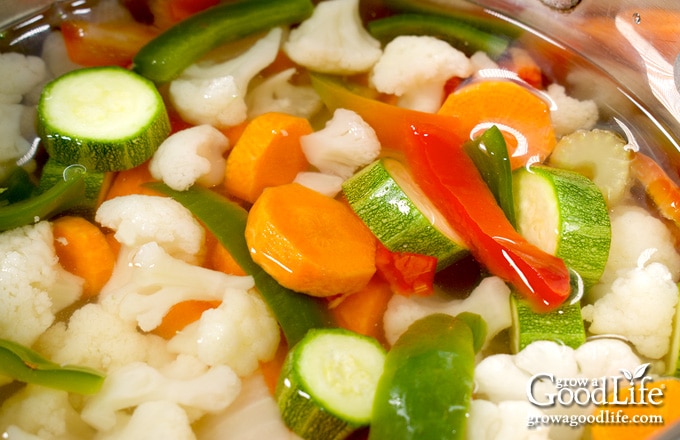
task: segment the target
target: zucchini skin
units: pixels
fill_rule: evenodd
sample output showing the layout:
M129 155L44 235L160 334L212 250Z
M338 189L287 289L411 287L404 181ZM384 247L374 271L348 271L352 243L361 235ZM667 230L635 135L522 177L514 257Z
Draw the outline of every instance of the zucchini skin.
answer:
M273 27L287 25L301 21L310 16L313 10L313 4L308 0L242 0L235 3L228 3L210 8L190 17L172 27L151 41L141 49L133 59L133 70L151 80L158 83L168 82L176 77L188 66L213 49L221 45Z
M486 331L486 325L479 315L464 312L456 317L437 313L415 321L398 340L387 354L385 368L376 391L369 440L405 440L409 439L446 440L465 439L467 416L474 386L475 353L481 347Z

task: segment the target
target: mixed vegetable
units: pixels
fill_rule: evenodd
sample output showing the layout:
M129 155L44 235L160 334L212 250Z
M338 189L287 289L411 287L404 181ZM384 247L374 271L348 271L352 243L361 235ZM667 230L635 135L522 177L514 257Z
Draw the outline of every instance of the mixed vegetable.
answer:
M158 438L378 439L642 438L665 429L678 418L680 334L678 225L680 188L651 152L640 148L630 132L601 113L594 101L576 99L519 40L521 31L494 17L406 0L321 0L102 0L92 7L61 18L42 42L42 54L0 52L0 69L10 80L0 85L4 140L0 144L0 430L5 438L71 439ZM620 377L623 371L631 385L646 372L663 388L662 424L623 426L586 423L601 407L595 402L547 407L528 399L534 374L589 380ZM623 406L627 416L650 415L647 407ZM575 425L556 422L566 416L585 420ZM542 381L539 389L554 392L555 384Z

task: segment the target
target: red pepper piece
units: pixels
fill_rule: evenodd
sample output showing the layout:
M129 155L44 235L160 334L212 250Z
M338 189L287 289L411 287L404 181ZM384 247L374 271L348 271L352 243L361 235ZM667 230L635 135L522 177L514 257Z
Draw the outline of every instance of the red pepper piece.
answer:
M513 228L473 163L462 147L463 141L441 126L420 124L411 125L411 134L404 137L405 155L415 180L430 199L455 228L466 242L475 258L494 274L512 283L514 287L542 309L551 309L563 303L570 293L569 272L562 260L545 252L530 244Z
M389 284L393 292L406 296L416 295L423 296L430 296L434 291L434 279L437 263L436 257L421 254L405 252L392 252L383 245L379 244L376 250L376 267L378 272Z

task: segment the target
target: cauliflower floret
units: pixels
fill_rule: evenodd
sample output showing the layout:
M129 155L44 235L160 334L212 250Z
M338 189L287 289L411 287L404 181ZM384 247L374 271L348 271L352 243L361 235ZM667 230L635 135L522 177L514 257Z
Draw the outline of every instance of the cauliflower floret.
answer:
M195 125L208 124L220 129L237 125L247 119L247 109L245 98L249 83L255 75L274 61L278 53L283 32L281 28L273 28L266 36L259 40L244 53L224 62L206 67L198 64L190 65L178 78L171 82L169 89L170 100L184 120Z
M28 93L44 81L47 77L47 71L45 63L41 58L34 56L28 56L17 53L10 52L8 53L0 53L0 77L4 79L0 84L0 102L4 103L17 104L21 102L24 95Z
M14 426L23 432L44 440L54 439L81 438L91 438L94 432L87 424L82 421L76 409L72 406L67 392L50 388L29 384L7 399L0 409L0 433L9 432L9 427ZM11 439L23 437L10 437L2 437Z
M281 112L308 119L320 111L323 106L321 99L312 86L303 85L295 85L290 82L296 72L296 68L289 68L269 77L252 89L246 96L246 102L248 110L248 118L252 119L267 112Z
M568 134L580 129L589 129L593 128L599 117L598 109L596 103L591 100L580 101L567 95L564 87L555 83L548 86L547 93L555 105L551 112L552 123L556 136L560 137Z
M527 424L529 420L543 416L543 412L527 401L504 401L497 404L489 401L476 399L471 402L467 429L466 438L472 440L548 440L550 429L545 425L527 430Z
M193 265L172 257L154 242L150 242L128 252L122 252L111 278L100 294L124 321L134 321L142 331L151 331L161 324L163 318L175 304L190 300L221 300L226 290L231 289L247 290L255 286L251 276L235 276Z
M43 221L36 224L17 228L0 234L0 316L0 338L10 339L21 344L29 346L53 323L56 313L79 298L82 292L83 280L65 270L59 265L53 242L52 226L49 222Z
M102 371L110 371L132 362L145 361L160 365L167 362L171 357L165 349L166 343L162 338L151 334L145 335L138 332L134 323L126 322L102 305L93 303L84 306L74 312L67 323L61 322L54 325L41 336L36 345L36 349L48 358L57 363L87 366Z
M190 211L178 202L170 198L158 196L138 195L127 195L108 200L101 204L96 213L95 219L101 226L114 230L116 240L127 247L137 247L149 242L156 242L167 252L174 257L179 258L190 263L197 262L205 240L205 231L198 221L194 218Z
M441 106L444 96L444 86L447 80L453 77L465 78L473 74L473 66L465 54L456 49L446 42L430 36L400 36L387 43L383 54L373 68L370 79L375 88L382 93L395 94L398 98L397 105L407 108L432 113L436 112Z
M109 431L117 425L117 411L139 406L146 402L165 401L177 404L186 409L200 411L204 413L221 411L231 403L239 393L241 388L240 380L229 367L223 365L215 366L196 376L179 379L170 378L148 364L141 362L134 362L114 371L107 376L100 392L87 400L81 414L82 419L91 426L102 431Z
M161 180L171 188L180 191L186 190L196 183L209 187L219 184L224 178L224 171L226 160L223 155L229 147L229 140L224 134L212 126L204 124L176 132L163 141L149 163L149 169L152 176L157 179Z
M43 42L41 57L45 62L48 70L52 77L57 77L74 70L83 67L75 63L69 58L63 34L57 30L52 30Z
M339 176L344 179L349 178L357 169L370 163L376 159L380 153L381 145L373 128L369 125L356 113L350 110L340 108L335 110L332 117L322 129L301 137L300 141L302 149L309 163L323 173Z
M329 197L334 198L342 189L342 184L345 179L339 176L317 172L308 171L304 172L301 172L296 175L294 182L316 191Z
M130 418L121 417L123 422L117 424L113 430L97 437L97 440L141 440L152 439L175 440L195 440L196 436L192 429L189 418L185 410L175 403L166 400L144 402L137 406Z
M588 330L595 334L617 334L626 337L635 347L639 353L652 359L660 359L668 352L676 306L678 302L678 288L667 268L661 263L647 263L642 256L638 267L622 273L611 285L611 291L599 299L593 304L584 306L582 310L583 318L591 323Z
M611 216L611 241L609 257L600 281L603 286L596 286L592 289L596 292L600 289L608 290L610 285L618 276L619 271L632 269L638 266L638 261L643 254L649 254L649 261L662 263L668 268L675 282L680 278L680 254L675 250L673 237L662 221L654 217L643 208L630 206L620 206L613 209ZM640 231L646 232L642 235ZM650 254L651 250L655 251Z
M401 334L414 322L423 317L437 312L449 314L453 316L463 312L477 313L487 322L487 342L512 323L512 317L510 307L510 289L499 277L487 277L478 285L466 299L444 301L436 297L406 297L402 295L394 295L388 304L383 320L386 339L390 344L394 344Z
M194 355L200 360L208 365L228 364L241 378L250 375L258 368L259 362L270 360L274 355L280 341L280 331L276 320L262 299L254 292L241 289L228 289L225 294L219 307L204 311L199 320L191 324L168 342L168 349L175 352Z
M283 47L287 55L295 62L306 67L311 70L328 73L348 75L368 71L378 60L382 53L379 41L372 37L363 26L359 12L359 0L331 0L319 3L311 16L290 32L289 36Z
M18 104L10 104L0 103L0 141L0 163L13 161L21 157L30 150L31 145L29 141L22 136L22 119L24 112L25 106Z

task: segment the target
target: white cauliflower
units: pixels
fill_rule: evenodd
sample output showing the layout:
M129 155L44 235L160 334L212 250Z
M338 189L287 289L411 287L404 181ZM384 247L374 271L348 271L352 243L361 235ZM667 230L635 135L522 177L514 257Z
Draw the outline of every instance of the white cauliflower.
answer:
M363 26L359 12L359 0L331 0L318 3L311 17L304 21L296 28L291 31L287 40L283 46L284 51L293 61L314 71L336 74L349 75L368 71L378 60L382 53L380 42L371 36Z
M197 262L205 240L205 231L198 221L194 218L190 211L178 202L168 197L141 195L128 195L111 199L102 203L95 214L95 221L104 227L114 230L116 241L128 247L136 247L149 242L156 242L167 252L172 256L191 263Z
M68 392L36 385L29 384L4 401L0 410L0 433L19 431L23 434L32 435L43 440L60 439L87 439L93 436L94 430L81 420L80 416L72 404ZM27 437L9 435L1 438L19 439Z
M313 87L306 85L294 85L291 81L296 72L296 68L289 68L269 77L249 91L245 98L248 110L248 118L252 119L262 114L270 112L279 112L309 119L322 109L323 103Z
M59 30L52 30L45 39L42 46L41 57L44 61L49 72L54 78L82 67L74 62L69 58L63 35Z
M556 379L585 379L589 387L592 379L600 380L604 377L621 377L621 369L633 371L641 364L641 360L625 342L617 339L597 339L587 342L576 349L550 341L535 341L515 355L503 354L492 355L481 360L475 369L475 399L483 400L485 403L473 403L472 407L480 410L471 413L470 425L478 432L487 437L471 437L500 440L511 438L546 438L544 430L529 426L529 416L538 414L525 414L520 420L524 424L506 424L508 420L498 422L496 426L489 426L485 430L484 423L494 424L486 419L478 420L475 416L485 417L497 410L488 405L487 401L497 405L511 405L518 415L522 408L513 406L518 402L528 403L530 397L540 403L546 402L546 393L556 393L557 387L555 383L547 379L539 379L531 386L532 376L540 374L552 375ZM553 405L549 406L535 407L545 414L572 415L584 415L593 413L594 405ZM549 439L576 440L582 437L583 427L553 425L549 426Z
M137 407L147 402L166 401L179 405L186 410L196 410L203 413L220 411L227 407L239 394L241 387L240 380L229 367L222 365L213 367L198 375L181 378L170 378L157 369L143 362L136 362L121 367L107 376L100 392L87 400L81 414L82 419L91 426L101 431L113 430L117 424L119 411Z
M444 313L454 316L464 312L478 313L487 323L487 342L504 329L510 327L512 320L510 305L510 289L499 277L487 277L476 287L466 299L443 300L437 296L425 297L394 295L388 304L383 320L385 334L387 342L393 345L399 337L412 323L421 318L434 313Z
M130 417L120 416L117 425L111 430L97 436L97 440L145 440L152 439L175 440L195 440L196 436L193 432L189 418L185 410L174 402L166 400L153 400L139 404L135 409Z
M160 325L164 316L175 304L190 300L222 300L225 291L232 289L248 290L255 285L251 276L235 276L193 265L172 257L153 241L127 252L123 251L110 280L99 295L114 309L124 321L134 321L142 331L151 331Z
M45 63L41 58L34 56L28 56L17 53L0 53L0 77L4 79L0 84L0 103L11 104L16 104L21 103L23 96L30 92L47 78L47 71Z
M162 181L171 188L180 191L186 190L196 183L209 187L217 185L224 179L224 171L226 164L226 160L223 155L229 147L229 140L223 133L210 125L204 124L182 130L173 134L163 141L151 159L149 165L150 172L153 177Z
M186 121L195 125L210 124L217 128L222 129L237 125L247 119L247 108L245 100L248 86L253 77L275 60L279 50L283 31L279 28L274 28L264 37L259 40L245 52L224 62L206 66L199 64L193 64L183 71L179 77L171 82L169 89L170 100L182 118Z
M593 304L584 306L582 310L583 318L591 323L587 331L594 334L618 334L630 340L640 354L652 359L660 359L668 352L678 298L678 288L667 267L660 263L648 263L643 254L637 267L626 271L619 272L619 276L611 285L611 290Z
M37 339L55 320L55 314L81 297L83 280L67 271L60 266L55 250L51 223L43 221L36 224L13 229L0 234L0 310L0 338L6 338L27 346L32 345Z
M547 94L553 102L554 106L551 110L552 123L556 136L559 137L569 134L580 129L589 129L593 128L599 117L599 113L596 103L591 100L580 101L567 95L564 87L556 83L547 86Z
M258 368L259 362L269 360L273 357L280 342L280 331L276 320L262 299L255 292L242 289L229 289L225 292L220 307L204 311L199 320L187 326L184 330L168 342L168 349L175 352L193 355L208 365L227 364L241 377L249 376Z
M644 254L648 254L650 262L658 262L664 264L669 270L675 282L680 278L680 257L673 244L674 240L670 232L663 223L643 208L623 205L614 208L611 213L611 234L612 238L608 260L603 274L600 281L601 285L593 288L595 292L599 290L607 291L610 285L618 276L620 270L629 270L637 267L640 257Z
M308 171L297 173L294 182L316 191L329 197L334 198L342 189L342 184L345 179L339 176L335 175L318 172Z
M124 321L111 310L102 304L90 303L76 310L67 322L60 322L54 325L41 336L36 345L36 349L48 358L57 363L87 366L105 372L114 370L132 362L150 362L157 366L169 361L171 357L166 350L166 342L158 336L150 334L146 335L139 332L134 323Z
M301 137L300 142L303 152L309 163L323 173L339 176L344 180L350 177L357 169L374 161L380 153L381 145L373 128L369 125L356 113L350 110L340 108L335 110L332 117L322 129Z
M432 113L436 112L441 106L445 92L444 88L446 81L453 77L465 78L473 74L473 66L465 54L444 41L430 36L398 36L387 44L381 57L373 67L370 79L375 88L382 93L395 94L398 98L397 105L410 109Z
M527 429L527 421L532 418L541 417L544 413L526 400L520 401L504 401L496 403L480 399L471 400L466 436L470 440L548 440L550 429L545 426Z

